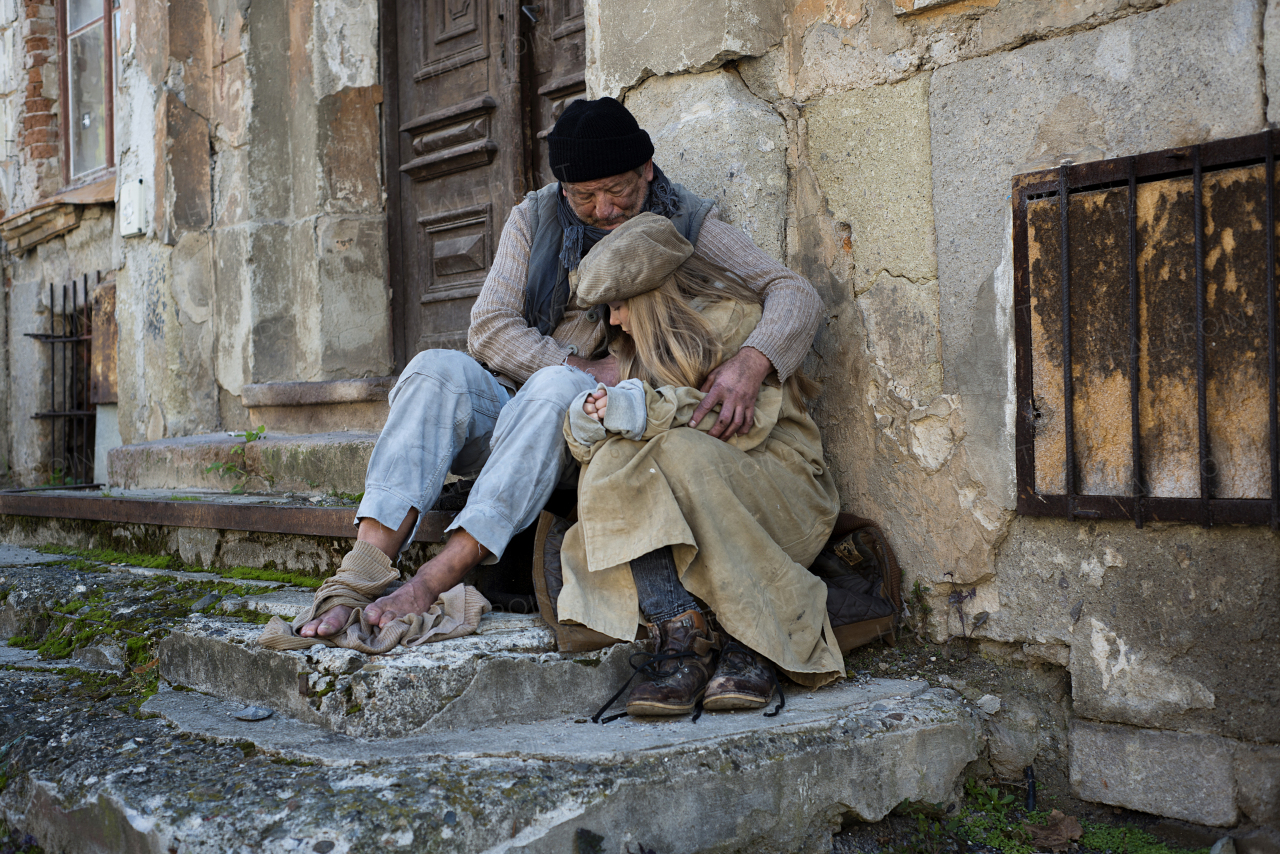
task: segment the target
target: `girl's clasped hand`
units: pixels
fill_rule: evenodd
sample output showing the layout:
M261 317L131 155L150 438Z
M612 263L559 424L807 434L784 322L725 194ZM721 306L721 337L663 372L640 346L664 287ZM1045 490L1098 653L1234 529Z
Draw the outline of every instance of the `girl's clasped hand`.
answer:
M583 406L583 411L588 415L598 422L603 423L607 406L607 390L602 389L589 394L584 401Z

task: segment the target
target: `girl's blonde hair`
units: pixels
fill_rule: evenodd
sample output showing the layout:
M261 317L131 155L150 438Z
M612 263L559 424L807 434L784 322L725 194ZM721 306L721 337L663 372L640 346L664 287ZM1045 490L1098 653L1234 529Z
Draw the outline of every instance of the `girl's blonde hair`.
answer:
M621 379L638 378L655 388L669 385L699 388L713 369L724 361L725 355L714 331L694 305L730 300L746 305L763 305L763 296L750 288L740 276L695 251L659 287L628 299L630 334L619 336L616 346ZM802 397L816 396L818 387L798 372L787 380L788 389Z

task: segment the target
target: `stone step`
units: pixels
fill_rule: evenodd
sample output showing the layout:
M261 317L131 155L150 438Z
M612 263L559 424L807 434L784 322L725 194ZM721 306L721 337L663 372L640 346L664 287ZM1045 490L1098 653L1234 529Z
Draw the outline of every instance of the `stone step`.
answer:
M336 432L293 435L270 432L250 442L237 435L218 433L158 440L113 448L108 455L108 486L112 489L154 489L177 490L201 489L228 492L234 488L251 493L357 494L363 492L365 472L378 433L372 432Z
M648 850L669 854L831 852L831 834L848 820L878 821L898 804L953 802L966 765L979 755L981 726L948 689L929 690L921 683L880 680L797 694L777 719L750 712L707 714L697 722L623 719L603 726L563 719L494 725L371 742L277 715L251 724L234 719L241 706L192 692L159 691L143 708L161 717L137 723L127 718L105 737L85 735L82 715L60 725L31 723L36 737L66 740L57 762L35 770L3 794L5 810L50 851L103 851L101 840L114 840L108 851L428 851L446 854L556 854Z
M334 572L355 536L355 500L318 493L270 495L229 493L190 489L83 490L49 489L0 492L0 538L14 544L33 547L54 543L80 548L170 556L186 564L209 568L264 567L320 577ZM404 566L416 567L434 552L453 513L431 511L423 515L413 543L403 556Z
M981 725L955 692L916 680L853 680L813 692L794 689L777 718L754 712L706 714L698 721L623 718L603 726L587 723L589 713L626 678L628 645L573 658L550 651L551 634L532 617L490 614L477 635L377 657L315 647L299 653L268 653L252 645L259 626L208 613L186 616L165 602L191 602L212 579L203 574L119 567L86 567L68 559L0 546L0 582L8 592L0 612L0 637L48 611L74 613L89 598L122 615L149 608L178 614L155 625L174 632L159 643L161 685L135 718L84 690L85 663L74 657L44 662L15 649L0 674L0 742L7 753L7 785L0 790L0 814L51 852L193 852L414 850L453 854L516 852L624 851L638 843L660 853L831 851L831 833L846 817L876 822L901 801L944 802L956 795L962 771L980 753ZM310 593L264 582L238 585L235 594L246 609L293 614ZM246 701L275 709L264 721L236 720ZM159 587L141 571L170 575L183 593ZM218 692L221 697L168 687L168 679ZM346 691L358 702L341 709L332 699Z
M554 636L538 616L494 612L483 616L477 634L375 656L319 645L306 650L286 652L264 649L255 642L263 627L229 618L195 615L179 626L158 647L160 674L168 682L245 704L268 707L308 723L353 736L380 738L565 716L587 717L621 685L631 673L628 660L641 647L623 643L602 651L564 655L555 651ZM291 602L276 604L284 594L256 597L261 607L294 616L310 599L290 593Z

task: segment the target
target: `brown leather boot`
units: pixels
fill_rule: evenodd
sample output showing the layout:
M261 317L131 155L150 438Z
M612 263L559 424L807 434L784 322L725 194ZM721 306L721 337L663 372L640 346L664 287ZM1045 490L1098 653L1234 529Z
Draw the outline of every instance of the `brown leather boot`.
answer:
M704 709L709 710L756 709L766 706L774 692L776 681L774 665L766 659L732 638L728 638L724 644L716 671L707 688L704 700Z
M702 697L711 675L715 644L714 636L704 616L696 610L691 610L656 627L655 656L649 667L654 674L633 689L627 701L627 714L634 716L670 716L691 713Z

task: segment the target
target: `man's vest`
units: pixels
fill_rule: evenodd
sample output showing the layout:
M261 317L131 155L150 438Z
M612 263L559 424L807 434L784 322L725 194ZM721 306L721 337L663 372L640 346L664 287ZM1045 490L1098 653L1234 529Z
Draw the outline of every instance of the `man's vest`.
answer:
M526 306L541 306L550 301L558 284L566 279L569 274L559 259L564 235L557 214L559 183L551 183L538 191L527 194L526 198L531 201L531 226L533 234L527 271L526 294ZM696 196L679 183L671 183L679 201L679 211L670 218L677 229L691 244L696 245L701 226L715 202ZM566 306L549 306L558 324ZM544 334L552 333L544 329Z

